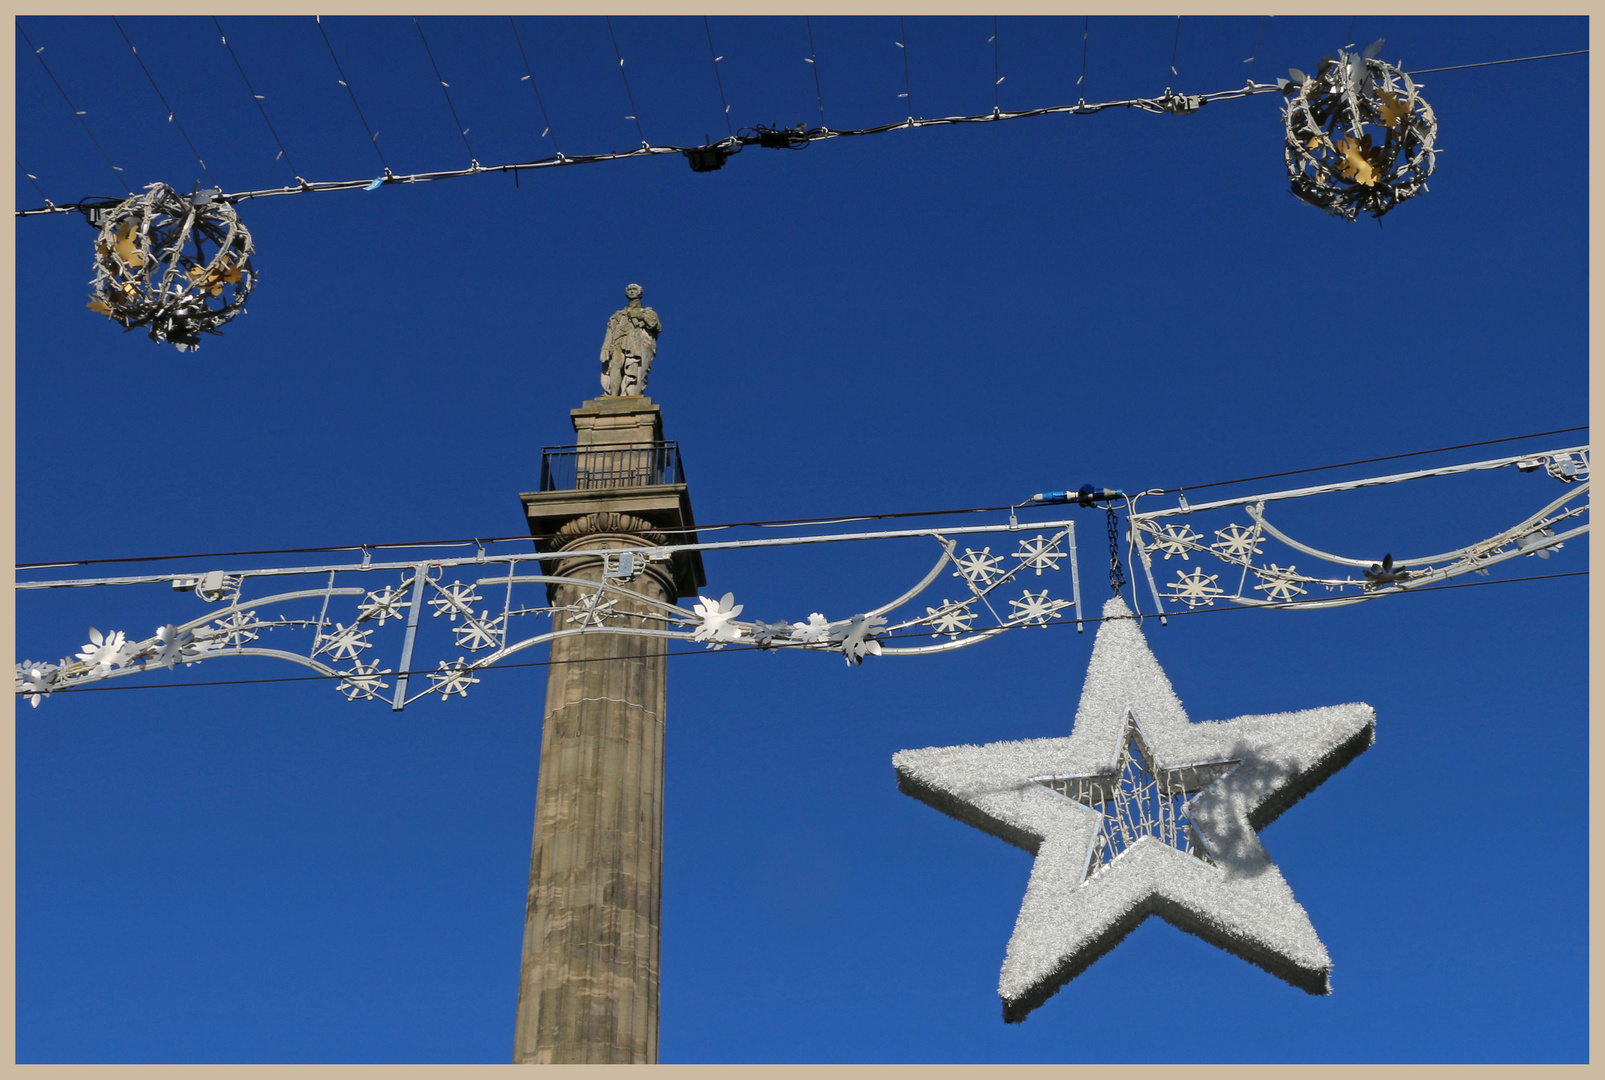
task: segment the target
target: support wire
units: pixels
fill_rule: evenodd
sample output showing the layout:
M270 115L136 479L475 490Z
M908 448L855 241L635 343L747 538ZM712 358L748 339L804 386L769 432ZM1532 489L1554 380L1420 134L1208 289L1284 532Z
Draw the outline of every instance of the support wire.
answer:
M228 40L216 16L211 16L212 20L226 49L231 57L249 93L257 107L273 139L279 148L279 158L283 159L297 182L298 187L291 190L305 190L309 187L296 170L285 146L273 126L262 103L264 99L262 95L256 93L237 55Z
M449 92L449 85L443 78L429 46L420 22L417 16L411 16L425 51L447 104L454 123L468 153L472 170L477 171L479 166L468 138L468 129L463 126L452 102Z
M351 85L333 49L330 41L321 23L321 15L314 15L315 22L337 71L339 84L346 88L351 101L378 157L385 175L390 175L391 171L377 143L377 133L373 131L358 103Z
M18 21L17 30L42 67L46 74L57 89L70 111L78 121L97 151L129 195L134 194L121 173L124 171L113 163L91 130L85 118L85 112L77 109L42 57L43 47L35 47L20 23ZM52 207L52 210L65 209L60 207Z
M160 90L148 68L116 16L112 16L112 21L133 55L167 113L168 122L173 123L181 135L203 171L212 184L220 189L221 185L210 172L202 157L180 122L176 118L176 113Z

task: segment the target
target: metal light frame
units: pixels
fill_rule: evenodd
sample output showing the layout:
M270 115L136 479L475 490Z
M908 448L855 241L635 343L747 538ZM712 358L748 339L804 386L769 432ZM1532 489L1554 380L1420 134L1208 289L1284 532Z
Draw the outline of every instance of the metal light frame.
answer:
M241 313L256 280L250 259L255 249L250 235L232 206L215 191L200 191L184 196L163 183L155 183L119 204L87 211L90 218L100 229L95 248L95 275L88 307L130 330L145 326L152 341L171 343L183 352L198 349L202 333L220 335L219 328Z
M715 650L735 643L765 649L797 648L840 653L850 665L870 656L922 655L966 647L1015 628L1046 625L1072 610L1080 627L1081 601L1072 521L802 536L664 546L585 549L560 556L601 562L602 579L524 572L554 558L552 552L404 562L355 564L17 583L18 589L169 583L223 607L196 618L168 623L144 640L91 629L89 642L72 658L53 663L19 662L15 690L34 704L52 692L109 679L227 657L258 656L290 661L331 679L352 700L388 700L395 711L430 694L463 697L482 671L535 646L567 636L601 633L702 643ZM837 620L816 611L798 622L742 620L730 594L718 600L702 597L689 609L643 596L625 586L651 563L670 560L676 553L901 538L932 538L941 549L934 565L915 585L889 602ZM415 667L418 632L426 606L448 619L455 657ZM397 664L382 667L371 637L392 618L404 624ZM960 597L894 615L932 587L949 568ZM278 576L325 577L322 585L246 598L252 587ZM1054 597L1028 580L1069 562L1071 598ZM955 537L1022 532L1018 550L960 547ZM292 650L261 645L263 634L311 630L311 640ZM341 582L380 571L399 571L399 581L376 589ZM576 602L555 606L544 601L547 585L569 585L581 590ZM549 617L551 628L528 635L514 630L526 617ZM298 602L306 611L265 618L259 610ZM540 603L526 604L517 586L541 586ZM888 645L893 637L930 638L922 644ZM1020 597L1005 595L1004 587L1024 582ZM409 680L424 675L428 686L414 690ZM497 600L486 600L480 589L500 591ZM342 618L337 603L354 607Z

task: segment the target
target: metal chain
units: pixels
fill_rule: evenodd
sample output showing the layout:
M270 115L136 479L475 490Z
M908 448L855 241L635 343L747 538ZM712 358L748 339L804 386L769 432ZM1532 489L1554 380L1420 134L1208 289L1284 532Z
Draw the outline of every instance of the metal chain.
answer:
M1117 513L1112 505L1106 505L1107 525L1110 553L1109 569L1112 592L1118 597L1126 584L1126 579L1119 553L1119 539Z

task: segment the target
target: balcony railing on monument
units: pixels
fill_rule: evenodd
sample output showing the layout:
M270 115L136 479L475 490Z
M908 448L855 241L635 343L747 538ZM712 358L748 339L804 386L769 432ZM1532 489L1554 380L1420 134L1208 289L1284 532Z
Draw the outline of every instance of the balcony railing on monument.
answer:
M613 446L560 446L544 448L540 484L540 491L583 490L684 483L684 474L676 441L664 441Z

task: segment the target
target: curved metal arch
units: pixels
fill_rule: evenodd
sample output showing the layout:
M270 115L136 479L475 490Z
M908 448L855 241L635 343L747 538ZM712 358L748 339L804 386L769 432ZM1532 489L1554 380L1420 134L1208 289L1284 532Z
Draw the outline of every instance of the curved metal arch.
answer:
M271 604L292 600L326 596L363 595L370 590L358 587L341 587L299 591L275 595L251 601L247 604L237 600L229 606L221 609L215 609L206 616L187 622L176 627L179 632L188 632L225 617L230 613L253 609Z
M918 584L893 601L864 613L864 617L876 617L903 605L917 596L935 580L942 570L951 560L956 541L941 539L944 550L934 566Z
M1520 523L1503 531L1492 538L1438 555L1394 560L1393 566L1409 567L1459 559L1474 551L1492 546L1496 547L1530 531L1533 526L1567 503L1587 494L1590 482L1586 481L1549 504ZM1367 569L1375 563L1376 559L1354 559L1325 552L1295 540L1278 529L1269 522L1260 506L1250 505L1244 507L1246 514L1269 534L1293 549L1334 564ZM1209 548L1198 548L1205 552Z
M608 633L629 636L656 637L671 640L691 640L691 633L687 632L608 626L604 625L551 631L505 646L463 667L477 669L493 666L496 661L535 645L560 638L583 635Z
M1510 559L1531 554L1557 545L1589 531L1587 524L1548 538L1543 542L1525 549L1502 552L1486 558L1465 558L1456 564L1433 571L1425 572L1405 583L1351 596L1320 600L1284 602L1245 597L1231 597L1232 603L1249 606L1289 610L1312 610L1364 602L1380 596L1413 591L1427 585L1479 571ZM1310 583L1321 584L1319 580L1309 579ZM1293 580L1306 580L1293 575Z
M923 646L895 647L882 646L880 655L922 655L949 651L986 640L1012 629L1019 629L1022 624L1009 624L988 629L966 637L961 637L952 641Z
M144 663L108 670L105 674L91 678L80 678L75 682L96 682L165 669L171 669L221 657L255 656L292 661L312 669L325 676L342 677L346 674L316 660L284 650L250 647L226 647L217 649L209 649L202 653L180 657L172 661L164 663ZM65 686L62 691L71 691Z
M474 585L523 584L539 583L548 584L573 585L588 588L595 588L659 608L683 618L694 621L695 615L677 605L661 601L607 581L597 581L548 575L504 575L474 580Z

